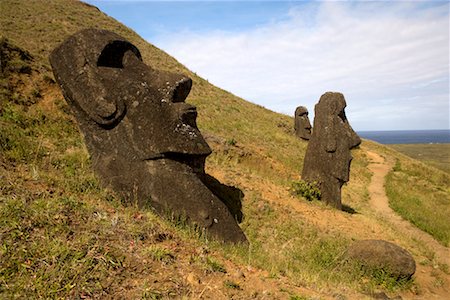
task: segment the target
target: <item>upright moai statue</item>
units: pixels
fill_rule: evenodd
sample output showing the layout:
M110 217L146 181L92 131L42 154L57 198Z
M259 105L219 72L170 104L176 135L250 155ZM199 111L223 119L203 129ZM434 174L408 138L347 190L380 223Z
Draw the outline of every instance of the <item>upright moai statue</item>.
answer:
M302 179L308 182L317 184L321 192L321 199L328 204L342 210L341 197L341 188L344 183L349 181L350 166L352 158L350 149L354 148L360 144L361 140L358 135L354 132L347 120L345 113L346 102L342 93L326 92L320 99L315 108L314 129L310 140L307 147L302 174Z
M304 140L309 140L311 137L311 126L308 115L308 111L306 107L302 106L300 106L295 109L294 126L295 132L298 137Z
M152 208L159 214L186 218L208 234L220 240L237 243L248 241L227 207L204 182L205 175L204 166L206 157L212 152L196 125L197 111L195 107L184 102L190 91L192 83L191 79L183 75L156 70L143 63L139 50L131 43L115 33L106 30L86 29L71 36L51 53L50 60L56 79L79 124L92 159L92 165L104 185L111 187L129 202Z

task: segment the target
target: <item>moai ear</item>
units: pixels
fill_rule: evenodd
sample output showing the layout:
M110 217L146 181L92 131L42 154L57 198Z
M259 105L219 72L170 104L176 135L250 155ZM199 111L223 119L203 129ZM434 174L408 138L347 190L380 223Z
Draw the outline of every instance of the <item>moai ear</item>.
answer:
M113 127L118 124L125 114L126 110L125 102L122 98L109 99L106 97L108 87L101 87L100 92L102 92L91 101L93 102L80 103L80 106L89 116L93 120L98 124L105 127ZM121 40L114 40L105 45L105 46L101 52L96 63L97 67L101 67L116 68L120 69L124 68L123 63L124 56L126 52L133 53L141 62L142 60L141 55L138 49L129 42Z
M124 99L118 98L112 99L108 99L108 92L114 86L104 86L97 73L99 68L123 69L123 56L128 52L133 54L137 59L142 60L139 50L132 44L124 40L105 38L101 36L102 32L94 32L99 35L86 39L85 37L92 29L87 29L73 36L54 50L50 56L50 61L56 78L60 85L64 86L63 91L67 100L71 102L83 112L92 120L100 126L110 128L116 126L124 116L126 111L126 107ZM78 97L73 97L75 93Z
M124 116L126 112L126 106L124 100L120 98L112 99L100 95L96 97L90 102L79 103L79 106L87 113L90 118L98 124L103 127L111 128L117 125L121 121Z

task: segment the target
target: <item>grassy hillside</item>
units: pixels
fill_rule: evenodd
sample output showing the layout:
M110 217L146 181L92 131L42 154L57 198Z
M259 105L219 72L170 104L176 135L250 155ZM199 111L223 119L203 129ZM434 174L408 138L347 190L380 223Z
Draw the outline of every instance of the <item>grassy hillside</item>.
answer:
M146 42L135 33L95 8L77 1L26 1L2 0L0 4L0 35L8 39L11 54L0 82L0 294L5 298L148 298L152 299L171 298L247 299L254 298L285 299L305 299L313 297L346 299L359 298L378 292L426 295L428 285L441 288L447 277L444 266L433 269L435 259L428 248L408 237L403 236L372 211L368 203L368 186L371 177L366 150L375 151L399 162L405 168L410 159L382 146L366 141L354 153L350 181L343 189L343 202L353 214L334 210L316 201L309 202L290 193L291 183L298 180L307 144L293 136L293 119L243 100L210 84L192 73L170 56ZM72 33L87 27L105 28L123 35L139 48L145 62L155 68L185 73L194 80L193 89L187 101L196 105L199 113L198 125L214 152L207 160L207 171L223 183L241 188L245 195L243 206L245 218L241 226L250 240L250 248L229 247L205 240L185 224L175 224L159 219L150 212L123 206L113 193L102 188L90 168L90 159L75 121L54 80L48 62L48 53ZM342 256L351 241L365 238L379 238L393 241L409 250L431 278L431 284L420 280L396 283L382 274L363 274L357 266L346 264ZM450 195L449 176L444 174L427 192L430 206ZM417 173L404 172L403 181L393 186L396 191L406 182L410 184L434 180L428 175L436 171L424 165ZM425 222L446 216L425 216ZM443 212L450 206L443 203Z
M414 159L422 161L446 172L450 174L450 144L397 144L393 145L389 145L389 147L394 149L409 156Z
M399 149L403 152L407 152L408 156L415 156L424 162L420 162L402 155L397 155L394 168L389 174L386 179L386 189L390 202L391 207L406 219L415 225L433 236L444 245L450 247L450 224L447 219L450 214L450 177L448 173L440 170L446 168L446 164L448 160L450 145L444 144L441 145L389 145L389 148ZM428 164L435 165L440 169L430 168ZM388 150L387 154L392 153Z

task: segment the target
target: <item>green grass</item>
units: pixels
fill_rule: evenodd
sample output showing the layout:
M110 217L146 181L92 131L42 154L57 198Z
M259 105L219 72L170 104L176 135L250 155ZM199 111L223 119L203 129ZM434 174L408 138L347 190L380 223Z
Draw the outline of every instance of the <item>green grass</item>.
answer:
M418 162L403 160L397 160L394 170L390 172L386 178L385 184L390 206L404 218L408 220L416 226L430 234L445 246L450 246L450 222L448 222L448 216L450 216L450 176L443 172L438 171Z
M175 258L175 257L171 252L171 251L163 247L156 245L151 245L151 246L145 249L144 248L144 253L150 256L151 259L154 260L166 263L166 264L174 262Z
M227 272L224 266L220 262L215 259L210 257L206 257L205 262L205 267L207 271L214 272L227 273Z
M380 268L374 268L376 269L371 269L363 271L365 275L371 278L371 283L373 285L372 289L375 290L380 287L392 292L399 289L408 289L412 287L414 283L414 280L407 278L397 278L392 276L391 271Z
M187 295L179 270L196 267L205 273L226 276L225 259L230 259L236 264L267 270L273 278L284 277L295 286L306 285L336 289L370 289L382 286L405 288L401 283L385 285L379 278L362 274L357 266L343 264L342 256L352 239L345 235L320 231L314 224L307 222L302 213L288 206L270 202L263 197L259 188L269 182L281 190L290 188L292 182L298 181L307 144L293 136L293 119L243 100L210 84L186 69L174 59L146 42L129 29L95 9L75 1L25 1L4 0L0 2L2 35L32 54L35 60L25 64L15 61L13 69L32 68L31 74L14 75L0 82L0 101L3 107L0 111L0 235L2 244L0 252L0 296L7 298L78 298L82 296L100 298L112 295L157 299ZM213 153L207 160L207 169L224 174L225 180L243 190L245 194L243 205L245 217L242 227L250 241L250 247L224 245L207 240L194 229L180 222L172 226L149 211L123 206L113 194L103 189L91 169L89 156L70 110L53 82L47 57L52 49L72 33L90 26L112 30L126 37L140 49L145 62L155 68L185 73L193 78L194 84L188 101L196 105L199 113L198 124L203 133L211 137ZM367 207L367 187L371 175L367 168L368 160L363 150L357 148L353 153L351 180L343 189L343 203L357 210ZM422 190L418 183L425 179L431 181L423 191L431 193L433 203L449 196L442 179L429 168L414 168L404 165L402 161L400 176L393 190L403 194L399 189L409 183L417 186L417 194ZM398 153L365 141L363 145L398 158ZM201 245L207 247L214 253L200 257L193 249ZM149 278L155 269L162 274L156 284ZM183 256L192 257L192 264L182 265ZM125 289L135 280L138 286L129 291ZM172 285L163 287L161 276ZM436 219L447 220L446 215L435 215ZM227 290L236 290L233 286L224 284ZM176 247L182 248L186 253L174 251ZM313 203L318 211L325 208ZM445 212L447 203L438 208Z
M317 184L312 184L302 180L298 180L300 181L293 181L292 184L291 189L291 193L295 196L299 195L309 201L315 200L319 200L321 195L320 190L316 185Z
M415 159L419 160L432 166L440 169L450 174L450 144L397 144L388 146Z
M107 292L113 280L110 276L117 276L118 279L123 271L124 251L114 244L104 247L109 238L104 229L109 229L109 224L101 223L88 216L94 213L94 208L71 197L52 197L45 194L31 202L25 198L16 198L12 197L2 198L3 205L0 210L2 242L1 246L2 268L0 275L0 280L3 284L0 292L5 296L24 297L33 295L44 298L53 298L59 295L96 294Z
M366 145L371 149L390 159L395 159L395 164L392 171L386 176L385 186L387 195L389 199L389 204L394 211L407 220L422 230L426 231L442 244L448 246L450 245L450 224L447 219L450 214L450 174L435 168L429 164L418 161L396 151L391 146L387 147L371 141L366 141ZM449 145L430 145L431 149L436 152L426 155L430 158L434 155L438 157L445 157L444 151ZM400 148L409 148L417 154L424 152L428 145L400 145Z
M251 265L266 270L275 278L288 276L295 284L315 284L322 287L337 285L347 286L354 289L371 290L381 287L397 290L408 287L404 282L399 282L392 280L387 284L387 278L382 282L377 273L371 273L363 272L360 265L346 260L345 255L346 250L352 241L344 236L323 233L313 226L302 221L302 215L285 207L273 207L256 193L252 193L247 201L251 201L246 207L245 213L255 217L246 220L242 225L251 243L250 248L230 247L225 248L225 255L241 261L245 264Z

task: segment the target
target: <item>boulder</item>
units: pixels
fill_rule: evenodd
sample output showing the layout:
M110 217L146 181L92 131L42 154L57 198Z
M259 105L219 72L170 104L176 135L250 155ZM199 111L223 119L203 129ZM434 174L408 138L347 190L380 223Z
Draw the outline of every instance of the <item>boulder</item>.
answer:
M350 165L352 158L350 149L354 148L360 144L361 140L358 135L354 132L347 120L345 113L346 102L344 97L341 93L327 92L320 99L315 108L315 115L312 135L307 147L302 174L302 179L310 183L317 185L321 192L321 200L328 204L342 210L341 195L341 188L344 183L349 181Z
M409 252L397 245L383 240L363 240L356 242L350 246L347 252L347 257L359 262L365 267L372 269L382 269L390 273L394 277L408 279L415 273L416 267L415 261Z
M92 165L104 185L116 191L126 202L144 207L150 207L163 216L187 219L201 230L220 240L236 243L248 241L232 215L239 215L239 205L234 205L231 213L220 195L210 188L204 181L212 182L205 174L204 163L211 150L196 125L197 111L195 107L184 102L192 87L192 80L184 75L156 70L143 63L140 51L126 39L110 31L94 29L85 29L71 36L51 53L50 60L56 80L60 85L66 100L70 105L82 132L92 160Z

